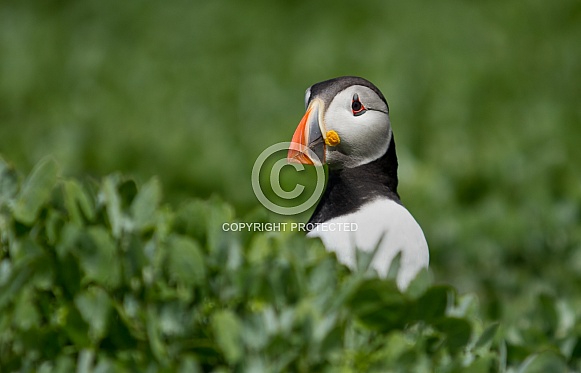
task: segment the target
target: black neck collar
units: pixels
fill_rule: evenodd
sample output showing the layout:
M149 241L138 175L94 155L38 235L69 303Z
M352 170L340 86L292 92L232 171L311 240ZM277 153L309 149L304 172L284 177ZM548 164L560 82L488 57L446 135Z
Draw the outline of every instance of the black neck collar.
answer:
M401 204L397 189L398 183L397 170L398 166L394 138L392 133L390 144L386 152L381 158L366 164L353 168L348 168L337 170L329 170L329 176L326 189L308 223L321 223L336 217L348 214L356 211L366 203L378 197L382 197L391 199Z

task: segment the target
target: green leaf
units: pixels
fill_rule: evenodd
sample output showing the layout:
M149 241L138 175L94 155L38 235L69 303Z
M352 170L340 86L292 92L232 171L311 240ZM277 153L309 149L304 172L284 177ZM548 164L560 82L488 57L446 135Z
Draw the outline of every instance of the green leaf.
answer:
M20 293L15 303L14 317L13 322L21 329L27 330L33 327L39 326L41 318L34 301L34 291L29 287L25 287Z
M167 361L167 349L160 335L159 322L158 315L153 305L148 305L146 314L147 318L146 327L149 345L152 352L156 359L161 362L165 364Z
M243 350L241 342L241 323L237 316L229 310L223 310L215 313L212 318L212 327L218 346L224 354L225 359L231 364L238 362L243 357Z
M82 215L90 221L93 221L95 217L95 207L87 194L80 184L74 180L68 180L64 182L64 203L69 215L70 220L75 223L80 225L83 224Z
M430 288L421 296L416 300L414 307L414 317L418 320L422 320L431 323L445 316L448 300L448 295L451 290L450 286L439 285Z
M180 336L186 334L188 330L187 327L190 324L191 314L185 304L185 302L168 302L163 305L159 311L158 323L160 332L166 337Z
M547 334L553 334L558 327L559 321L559 315L556 307L557 303L557 299L554 296L544 293L539 295L538 300L539 310L541 321L543 322L544 330Z
M247 254L247 258L250 263L258 265L263 262L272 255L273 238L272 235L267 234L260 232L255 234L254 234L252 238L248 244Z
M205 266L204 257L201 250L196 242L186 237L174 235L170 240L168 246L167 269L169 276L172 280L189 286L193 286L202 283L205 277Z
M119 285L121 278L121 272L120 263L115 243L107 231L100 227L91 227L86 231L82 232L78 238L78 246L76 249L81 265L86 275L86 280L95 281L100 284L110 287L115 287Z
M233 234L225 234L223 227L224 223L233 221L234 211L231 206L215 198L211 198L207 203L208 207L208 215L203 218L207 221L207 229L208 247L213 254L218 258L227 260L228 252L234 236Z
M6 258L1 260L0 261L0 288L2 288L8 281L12 272L12 262L10 259Z
M112 233L115 238L119 238L123 229L123 217L121 207L121 200L117 189L118 177L113 176L109 176L102 182L102 192Z
M400 250L395 256L392 260L389 267L387 275L387 278L396 281L397 278L401 267L401 263L402 253ZM380 245L378 242L377 248L376 246L375 252L379 249ZM384 235L384 237L382 239L386 237Z
M13 208L13 213L16 220L28 225L32 225L43 205L49 200L54 186L57 180L58 172L58 164L51 158L45 158L36 165L24 183L22 189L18 195L16 202Z
M131 213L135 227L141 230L153 227L156 221L156 212L161 200L161 187L158 178L152 178L149 182L143 185L131 205Z
M209 213L209 209L207 202L197 199L188 201L180 205L176 212L175 225L175 231L178 233L194 237L200 242L205 242L207 234L207 218Z
M364 273L370 270L372 262L375 257L381 246L381 242L384 237L382 237L379 242L375 245L374 249L370 251L358 250L357 249L355 253L356 257L356 268L357 272ZM399 268L401 253L398 253L393 259L390 265L388 272L387 279L395 279L399 270Z
M435 323L434 326L447 335L446 336L444 343L451 353L457 353L458 351L466 346L470 339L472 330L470 323L466 320L460 318L446 317Z
M145 247L151 247L156 244L153 242L142 242L137 235L130 235L127 240L122 254L122 259L123 273L127 282L141 277L143 269L148 263L148 260L145 253Z
M195 357L190 355L185 355L182 359L177 372L180 373L198 373L202 372L202 371Z
M497 332L500 325L499 321L494 323L490 324L482 333L475 344L476 349L484 347L488 345L494 338Z
M111 302L109 296L103 289L96 287L91 287L76 296L74 301L83 319L90 326L89 335L94 342L97 342L106 335L109 315L111 311Z
M0 206L15 197L18 190L19 183L18 180L18 175L16 171L12 166L7 163L0 157Z
M51 371L54 373L69 373L74 371L75 365L74 361L73 360L70 356L66 355L61 355L56 359L56 363L54 369Z
M40 266L44 264L44 258L41 254L40 256L33 256L25 258L12 268L9 273L9 278L0 288L0 310L8 304L15 297L19 294L21 290L32 278L35 271L39 270Z
M91 342L88 336L88 332L89 328L87 323L83 319L77 309L71 305L67 304L62 308L61 312L63 317L61 318L62 327L68 336L76 346L78 348L90 348Z
M358 285L347 302L347 305L363 324L372 329L384 332L394 329L400 329L404 327L409 320L410 314L407 301L397 288L396 284L390 280L384 280L375 278L365 280Z
M65 224L65 218L64 214L59 211L51 208L48 212L47 217L45 222L46 236L48 242L52 245L56 245L60 238L62 231L63 227Z
M418 273L415 278L411 281L404 293L412 299L417 299L421 295L425 293L431 284L432 281L429 270L426 268L422 268Z
M98 357L98 361L93 370L92 369L92 373L101 373L118 372L122 372L126 370L120 368L120 363L115 364L115 360L111 359L106 356L102 355Z
M567 366L564 357L552 351L546 351L530 356L519 366L517 373L530 373L563 372L567 372Z
M90 349L84 349L79 352L77 363L76 372L79 373L91 373L92 371L92 367L94 356L94 351Z
M478 356L470 365L463 367L459 371L463 373L488 373L492 372L491 367L494 366L495 360L493 356L488 355L486 356ZM504 371L499 371L502 372Z
M122 179L117 185L117 189L120 197L121 205L121 209L124 211L128 209L135 198L137 194L138 190L137 184L134 179L128 178L130 179Z

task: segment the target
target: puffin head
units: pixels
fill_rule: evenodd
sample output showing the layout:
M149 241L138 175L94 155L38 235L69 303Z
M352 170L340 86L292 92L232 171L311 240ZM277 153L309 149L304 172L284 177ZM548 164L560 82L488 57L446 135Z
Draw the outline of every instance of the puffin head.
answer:
M389 147L392 135L389 117L389 110L387 102L380 90L370 82L360 77L346 76L317 83L307 89L305 97L306 112L299 124L293 136L287 158L291 162L315 165L328 164L331 169L353 168L369 163L383 156Z

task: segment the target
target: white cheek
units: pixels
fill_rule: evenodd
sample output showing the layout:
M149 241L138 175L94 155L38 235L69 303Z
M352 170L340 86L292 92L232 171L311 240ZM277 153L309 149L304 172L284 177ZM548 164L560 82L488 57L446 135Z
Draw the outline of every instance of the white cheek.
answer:
M327 113L325 120L327 127L327 131L334 130L340 135L341 142L336 148L328 147L327 160L329 164L339 163L343 166L350 167L355 167L372 161L381 157L387 150L390 139L390 130L389 123L383 113L373 111L369 111L359 116L353 116L351 112L347 111L335 110L337 111Z

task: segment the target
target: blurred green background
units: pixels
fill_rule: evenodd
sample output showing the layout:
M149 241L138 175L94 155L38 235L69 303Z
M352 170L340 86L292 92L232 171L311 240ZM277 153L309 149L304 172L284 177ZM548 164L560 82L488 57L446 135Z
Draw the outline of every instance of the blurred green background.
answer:
M248 1L25 1L6 0L0 3L0 153L24 172L48 153L56 157L66 175L99 177L119 170L143 180L159 174L168 202L177 203L185 197L218 195L235 206L240 217L259 206L250 184L251 167L259 153L274 142L289 141L304 111L304 90L313 83L341 75L360 75L374 82L388 98L400 163L400 193L404 203L422 225L431 248L431 267L437 282L450 282L462 291L476 291L490 317L516 318L538 292L548 292L581 308L581 107L581 2L576 0L548 1L368 1L364 2Z

